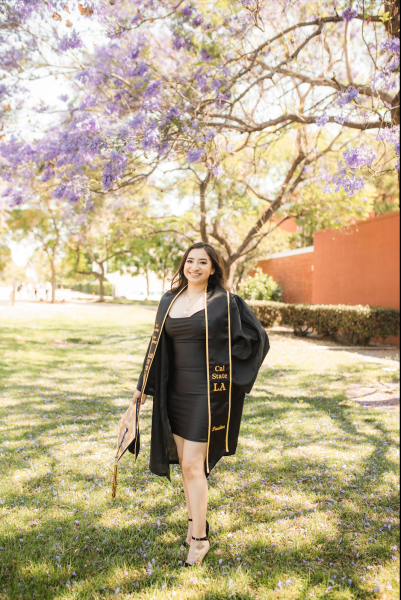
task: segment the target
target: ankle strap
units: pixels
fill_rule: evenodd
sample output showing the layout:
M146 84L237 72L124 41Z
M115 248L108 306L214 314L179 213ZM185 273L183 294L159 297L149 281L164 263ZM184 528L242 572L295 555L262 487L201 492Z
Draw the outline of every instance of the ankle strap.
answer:
M192 539L196 541L209 541L207 536L206 536L202 538L196 538L192 536Z
M192 519L188 518L188 521L192 522Z

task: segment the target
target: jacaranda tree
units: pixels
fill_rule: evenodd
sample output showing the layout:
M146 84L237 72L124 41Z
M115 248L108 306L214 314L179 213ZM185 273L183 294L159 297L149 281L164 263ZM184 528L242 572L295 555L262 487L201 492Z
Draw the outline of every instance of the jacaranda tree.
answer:
M30 195L24 188L28 170L40 168L42 179L52 182L54 197L61 202L76 203L117 188L141 186L164 165L192 165L203 173L199 190L200 235L204 239L215 230L216 211L207 207L207 187L222 175L227 154L245 151L254 155L253 181L243 183L266 198L262 211L226 257L229 272L263 235L263 227L300 186L318 179L328 192L344 189L349 196L359 192L369 180L397 167L399 116L399 7L397 2L316 2L280 0L273 5L250 0L239 2L141 2L134 4L126 1L81 3L18 1L6 3L1 16L2 40L0 60L6 77L1 86L10 133L6 133L0 148L3 178L11 181L6 193L11 205L23 203ZM69 81L59 122L35 141L26 141L11 120L24 109L23 90L25 78L48 77L50 72ZM266 166L266 157L283 139L290 140L293 150L276 168L273 180ZM86 21L97 44L88 49L88 37L79 21ZM329 159L331 153L340 159L335 169ZM93 182L90 169L102 174ZM51 108L44 103L37 110L50 112ZM12 53L4 43L12 39Z

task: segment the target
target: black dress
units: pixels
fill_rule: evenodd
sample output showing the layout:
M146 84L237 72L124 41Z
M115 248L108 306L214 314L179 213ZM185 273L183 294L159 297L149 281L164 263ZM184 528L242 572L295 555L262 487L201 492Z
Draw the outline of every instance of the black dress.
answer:
M198 442L207 442L208 436L208 408L206 358L205 323L205 310L203 309L186 318L173 318L168 315L165 324L165 330L171 341L172 354L167 391L167 411L172 433L177 435L187 440Z

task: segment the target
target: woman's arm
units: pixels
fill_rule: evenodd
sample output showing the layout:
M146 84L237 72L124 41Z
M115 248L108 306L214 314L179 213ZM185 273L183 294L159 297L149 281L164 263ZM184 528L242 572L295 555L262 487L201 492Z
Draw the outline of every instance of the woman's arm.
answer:
M140 396L143 385L144 368L147 360L152 340L150 340L145 356L143 363L143 367L137 383L135 392L134 393L132 402L135 403ZM142 398L142 404L144 404L146 400L148 394L153 395L153 373L151 368L148 374L148 377Z

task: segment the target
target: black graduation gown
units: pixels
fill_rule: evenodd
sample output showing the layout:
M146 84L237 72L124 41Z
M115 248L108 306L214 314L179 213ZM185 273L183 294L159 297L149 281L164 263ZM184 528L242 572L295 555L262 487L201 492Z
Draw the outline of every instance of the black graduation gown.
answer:
M221 457L235 454L239 433L245 394L251 391L261 365L269 349L269 340L266 332L253 312L242 298L226 291L223 287L216 285L205 290L206 361L209 366L207 374L208 386L208 406L209 420L207 454L205 462L206 477ZM157 312L154 331L151 338L137 386L142 393L153 396L153 404L150 457L150 469L153 474L170 478L170 464L179 464L176 446L168 420L167 409L167 386L169 375L169 355L171 356L170 341L164 330L164 323L173 302L183 290L179 292L168 292L161 298ZM128 447L129 451L137 455L139 451L138 443L135 452L133 447Z

